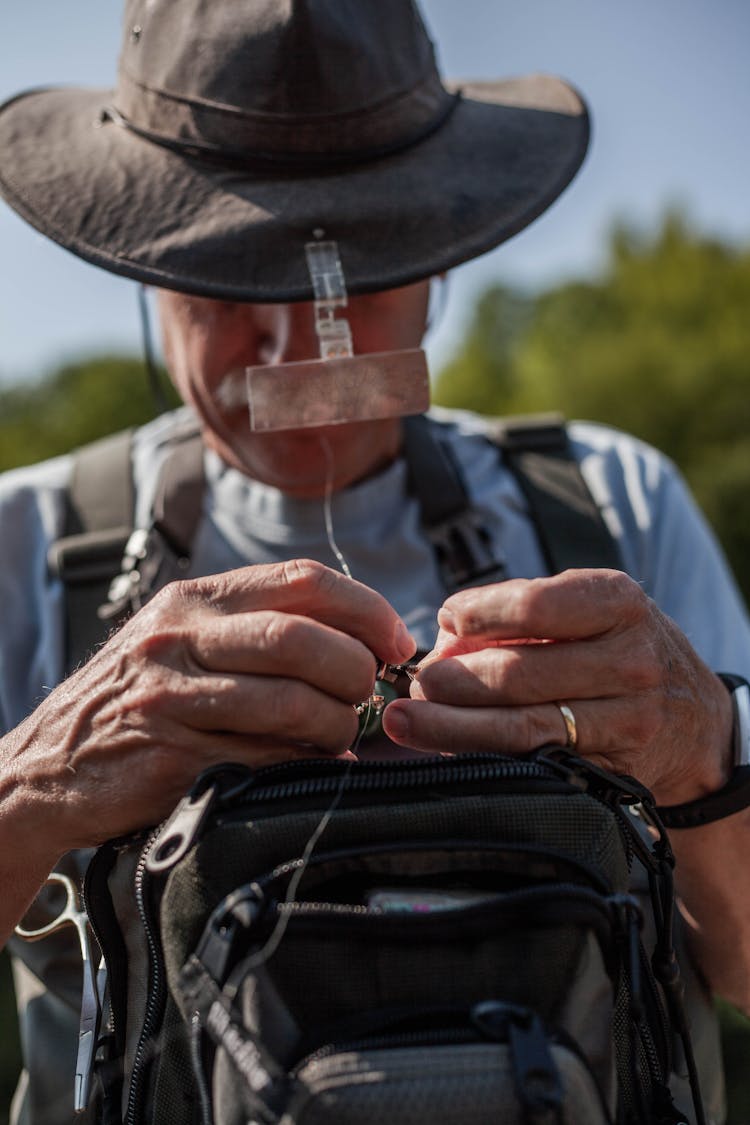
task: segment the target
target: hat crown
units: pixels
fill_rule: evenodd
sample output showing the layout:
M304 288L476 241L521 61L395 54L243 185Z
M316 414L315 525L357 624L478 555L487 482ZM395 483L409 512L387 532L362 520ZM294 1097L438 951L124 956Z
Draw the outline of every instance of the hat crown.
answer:
M210 144L226 150L283 154L328 153L350 155L409 143L444 113L447 96L438 74L432 45L413 0L128 0L115 108L135 127L185 143Z
M88 261L137 280L219 299L265 301L309 300L313 294L303 248L317 230L337 242L349 294L405 285L473 258L524 228L558 196L582 162L588 137L588 117L580 96L563 81L545 76L443 85L415 0L125 0L125 29L117 89L61 88L27 91L0 107L0 192L32 225Z
M404 92L436 70L432 46L412 0L128 0L120 65L131 80L176 96L207 100L249 111L303 116L357 110Z

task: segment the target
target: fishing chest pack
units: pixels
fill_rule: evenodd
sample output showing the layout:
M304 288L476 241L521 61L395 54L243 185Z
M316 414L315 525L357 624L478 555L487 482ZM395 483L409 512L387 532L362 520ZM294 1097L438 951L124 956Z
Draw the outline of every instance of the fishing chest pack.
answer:
M676 1029L691 1052L680 1004L681 985L672 942L672 854L648 793L634 782L610 776L560 750L526 759L491 755L375 763L323 761L283 764L254 771L229 766L205 774L162 827L145 837L100 848L87 872L84 900L109 969L110 1014L98 1066L99 1121L156 1125L425 1125L670 1123L689 1120L674 1106L668 1087ZM650 890L640 899L629 889L637 866Z

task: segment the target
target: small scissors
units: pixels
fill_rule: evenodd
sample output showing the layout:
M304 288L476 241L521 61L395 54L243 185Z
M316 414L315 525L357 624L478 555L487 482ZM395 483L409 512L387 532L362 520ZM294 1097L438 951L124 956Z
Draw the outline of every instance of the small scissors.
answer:
M14 929L17 935L30 942L41 940L69 924L74 926L78 935L82 957L83 979L81 1013L75 1078L74 1101L74 1110L77 1114L82 1112L88 1104L93 1064L98 1039L106 971L103 959L96 977L93 968L87 915L81 906L79 894L73 880L61 873L51 872L45 885L58 884L65 889L66 901L56 917L46 924L36 929L26 929L20 924Z

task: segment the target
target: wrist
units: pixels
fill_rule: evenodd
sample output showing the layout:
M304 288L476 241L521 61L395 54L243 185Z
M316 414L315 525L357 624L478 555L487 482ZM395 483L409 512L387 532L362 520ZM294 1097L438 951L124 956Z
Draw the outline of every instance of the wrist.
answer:
M679 804L659 807L658 811L666 828L679 828L698 827L730 816L750 806L750 685L741 677L733 674L719 673L719 677L730 695L733 717L731 747L731 755L726 756L727 764L721 784L696 799Z

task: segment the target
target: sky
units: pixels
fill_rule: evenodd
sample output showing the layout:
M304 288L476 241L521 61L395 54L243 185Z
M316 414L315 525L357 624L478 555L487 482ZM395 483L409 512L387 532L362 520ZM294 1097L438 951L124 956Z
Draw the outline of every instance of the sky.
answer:
M422 0L422 10L436 46L443 74L451 78L495 78L542 70L568 78L587 98L593 117L592 145L581 173L558 201L532 226L484 257L452 272L444 315L427 344L430 364L436 371L458 345L478 294L495 281L539 289L568 278L594 275L604 265L608 229L618 219L652 230L667 207L679 205L699 230L750 246L750 65L750 0L473 0ZM90 266L33 232L0 202L0 383L30 379L68 360L110 349L141 350L135 285ZM115 81L122 5L114 0L26 0L6 7L0 49L0 100L32 86L64 84L110 87Z

